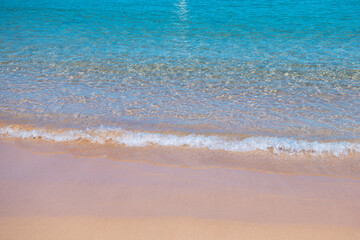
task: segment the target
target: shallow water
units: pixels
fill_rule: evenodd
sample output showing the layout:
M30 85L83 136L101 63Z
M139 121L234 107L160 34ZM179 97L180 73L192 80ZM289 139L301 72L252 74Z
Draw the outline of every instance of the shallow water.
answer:
M0 1L0 114L2 136L11 136L8 125L19 124L36 127L34 135L28 134L25 126L19 136L47 138L38 130L44 128L54 132L63 129L85 132L87 128L101 130L101 125L121 131L131 130L137 145L144 143L161 145L156 134L164 134L167 144L172 144L174 137L196 134L193 140L182 140L173 145L197 146L209 133L217 139L200 146L210 148L224 140L221 149L228 150L227 145L253 137L266 149L279 149L283 152L337 153L360 152L360 2L356 0L303 1L297 2L287 0L265 1L202 0L118 1ZM155 134L145 137L136 134L143 132ZM122 140L121 144L130 145L130 141ZM327 145L317 145L319 141L325 141ZM233 138L225 139L229 135Z

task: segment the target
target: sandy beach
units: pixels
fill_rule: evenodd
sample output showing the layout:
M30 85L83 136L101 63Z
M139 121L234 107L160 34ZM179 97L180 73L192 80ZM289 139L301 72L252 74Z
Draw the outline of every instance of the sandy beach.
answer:
M45 154L34 153L28 149L23 149L11 141L2 141L0 145L0 239L202 239L360 239L360 180L318 176L284 175L263 173L237 169L197 169L159 166L145 163L114 161L106 158L94 157L76 157L67 153Z
M0 240L113 240L184 240L329 239L360 240L360 0L331 0L327 1L259 0L191 0L54 0L0 1Z
M269 239L271 240L280 239L358 239L360 235L359 230L354 228L334 226L332 227L301 225L257 224L259 223L245 223L230 221L226 221L168 217L164 218L139 218L133 219L78 217L60 217L56 218L27 218L5 219L0 220L2 230L0 234L1 239L107 239L205 239Z

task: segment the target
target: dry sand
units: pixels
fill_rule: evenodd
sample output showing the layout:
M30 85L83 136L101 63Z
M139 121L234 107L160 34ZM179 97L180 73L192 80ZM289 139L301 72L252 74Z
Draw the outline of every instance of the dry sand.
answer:
M2 141L0 145L0 239L360 239L360 180L317 176L281 175L262 173L236 169L195 169L172 167L165 167L142 163L113 161L105 158L81 158L66 154L37 154L20 148L13 143Z
M360 239L360 234L358 229L337 226L331 227L303 225L285 225L248 223L244 223L232 221L226 221L186 218L176 218L172 217L162 218L139 218L133 219L78 217L61 217L59 218L20 218L0 220L1 229L0 234L0 239L50 239L54 240L67 239L71 240L80 239L93 240L104 239L123 239L129 240L133 239L176 240L192 239L201 240L210 240L214 239L225 240L250 239L254 240L261 239L271 240L286 239L290 240L319 239L329 240L346 239Z

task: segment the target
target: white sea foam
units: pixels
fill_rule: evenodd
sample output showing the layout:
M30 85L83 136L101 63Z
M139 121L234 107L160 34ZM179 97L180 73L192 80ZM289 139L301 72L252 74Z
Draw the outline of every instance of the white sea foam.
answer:
M183 146L191 148L206 148L212 150L220 150L238 152L248 152L258 150L267 151L271 151L277 154L281 153L292 154L301 154L306 153L314 155L328 154L336 156L345 155L351 153L360 153L360 143L343 141L339 142L325 142L298 140L290 138L286 138L259 136L250 137L242 139L228 138L221 136L208 136L197 134L191 134L184 136L170 134L143 132L137 132L115 128L102 127L82 130L73 130L57 131L46 129L35 129L29 130L22 127L9 125L11 126L0 127L0 136L27 139L42 139L48 141L62 142L73 141L80 141L84 140L92 143L103 144L107 142L133 147L143 147L151 145L170 147L176 147Z

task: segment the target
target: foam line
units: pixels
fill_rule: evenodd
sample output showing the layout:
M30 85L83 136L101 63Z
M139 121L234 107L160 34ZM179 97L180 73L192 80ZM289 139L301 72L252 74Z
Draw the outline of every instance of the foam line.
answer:
M327 154L337 156L360 152L360 143L343 141L337 142L325 142L298 140L291 138L285 138L261 136L257 136L240 139L228 138L221 136L208 136L197 134L191 134L184 136L169 134L131 131L118 128L113 128L100 126L99 128L90 128L83 130L63 130L63 131L40 128L34 129L29 129L12 125L0 128L0 136L5 137L12 137L26 139L42 139L48 141L62 142L73 141L88 141L92 143L103 144L107 142L123 145L130 147L143 147L153 145L169 147L176 147L183 146L196 149L205 148L212 150L220 150L238 152L249 152L257 150L266 151L270 151L276 154L285 153L290 155L295 154L306 154L318 155Z

